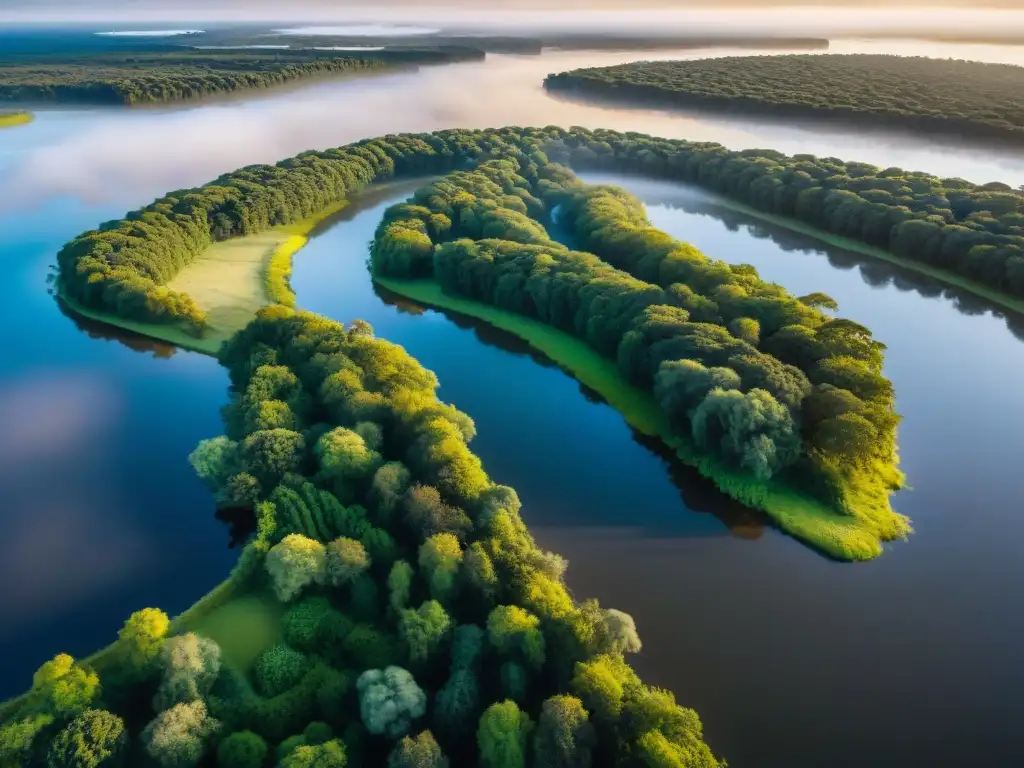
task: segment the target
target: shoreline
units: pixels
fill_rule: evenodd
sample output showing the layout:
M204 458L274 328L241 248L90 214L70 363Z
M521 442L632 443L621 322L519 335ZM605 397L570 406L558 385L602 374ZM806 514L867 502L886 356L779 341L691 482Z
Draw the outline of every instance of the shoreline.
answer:
M602 356L580 340L537 320L474 301L444 294L434 279L402 280L373 275L374 282L394 293L437 310L451 311L481 320L518 337L549 358L579 382L596 391L637 431L660 440L674 452L678 459L712 481L721 493L767 515L780 530L831 559L849 562L871 560L883 553L883 540L863 519L840 514L790 485L776 482L766 484L755 481L713 457L702 454L684 438L669 434L653 396L630 385L621 377L614 362Z

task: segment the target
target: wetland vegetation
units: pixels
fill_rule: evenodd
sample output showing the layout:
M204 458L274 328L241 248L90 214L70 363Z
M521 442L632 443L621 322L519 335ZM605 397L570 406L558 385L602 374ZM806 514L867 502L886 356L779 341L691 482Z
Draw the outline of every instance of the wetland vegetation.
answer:
M21 110L15 111L6 111L0 110L0 129L5 128L10 128L27 124L33 121L34 117L31 112Z

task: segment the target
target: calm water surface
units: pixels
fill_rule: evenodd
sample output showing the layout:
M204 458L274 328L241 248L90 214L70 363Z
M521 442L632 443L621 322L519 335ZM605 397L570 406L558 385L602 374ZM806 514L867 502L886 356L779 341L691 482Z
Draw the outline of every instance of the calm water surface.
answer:
M298 259L294 282L301 306L342 320L363 317L438 373L443 397L473 415L481 432L473 445L496 480L516 486L526 504L524 512L543 544L569 556L572 588L634 613L646 645L635 663L650 681L669 686L703 714L711 744L735 766L939 766L1023 764L1024 748L1014 737L1020 717L1022 621L1017 606L1024 575L1016 544L1024 530L1018 504L1024 483L1014 459L1023 407L1015 393L1024 354L1007 321L916 277L750 222L695 191L627 179L659 225L719 258L749 263L795 292L826 291L889 346L887 369L899 393L902 462L915 491L898 495L896 506L914 518L918 534L869 565L832 564L771 530L638 442L620 418L556 368L532 357L512 339L375 293L364 270L365 246L388 198L369 200L311 242ZM157 112L46 112L31 126L0 133L0 254L6 275L0 286L0 581L18 588L0 590L0 693L24 688L37 664L60 649L81 655L110 640L128 612L149 604L179 611L220 580L235 559L208 497L184 459L198 440L219 433L227 378L212 359L139 341L112 341L64 316L46 290L46 272L62 242L167 190L205 181L235 167L386 132L513 123L603 126L895 164L979 180L1024 181L1024 158L980 149L962 150L885 133L849 132L583 106L547 98L538 83L547 71L640 58L623 54L554 53L540 57L493 57L486 63L327 84L253 101Z

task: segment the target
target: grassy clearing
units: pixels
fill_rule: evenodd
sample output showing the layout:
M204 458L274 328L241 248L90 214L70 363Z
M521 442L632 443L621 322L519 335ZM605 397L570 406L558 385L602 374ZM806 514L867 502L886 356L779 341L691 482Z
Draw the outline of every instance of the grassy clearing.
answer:
M184 349L216 356L221 344L247 325L262 307L275 303L295 307L295 296L288 282L294 256L308 241L310 233L323 221L343 209L349 203L343 200L302 221L276 227L261 233L219 242L211 246L167 284L169 289L190 295L208 316L210 325L199 339L179 327L130 320L88 308L59 291L60 299L74 312L90 319L173 344Z
M223 659L242 672L248 672L261 653L282 639L281 620L283 613L283 604L266 592L258 592L236 597L206 614L191 627L192 631L216 641L221 649Z
M716 202L730 209L761 220L811 237L829 245L885 261L930 277L968 292L1007 309L1024 314L1024 299L1018 298L953 272L898 256L886 250L849 238L834 234L795 219L765 212L726 197L714 195Z
M31 112L19 111L18 112L0 113L0 129L7 128L11 128L31 123L35 118Z
M375 276L375 281L387 289L423 304L475 317L521 338L556 362L579 381L598 392L637 430L647 435L659 437L675 451L679 459L713 481L723 493L751 507L767 513L782 530L833 558L849 561L869 560L882 554L882 541L903 537L909 530L904 518L888 510L887 493L878 505L877 490L854 489L857 500L873 501L859 517L840 515L826 505L791 486L780 482L763 483L755 480L712 456L702 453L685 436L671 435L652 395L632 386L622 378L614 362L598 354L582 341L539 321L474 301L445 294L434 280L401 280Z

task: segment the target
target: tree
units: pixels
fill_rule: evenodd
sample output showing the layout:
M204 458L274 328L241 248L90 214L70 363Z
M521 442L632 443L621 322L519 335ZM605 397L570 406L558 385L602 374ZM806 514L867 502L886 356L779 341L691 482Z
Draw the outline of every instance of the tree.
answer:
M544 637L539 628L539 618L517 606L499 606L492 610L488 618L487 629L491 645L504 656L523 660L536 669L543 665L545 658L545 646Z
M720 453L761 480L765 480L796 461L800 453L800 441L791 413L766 391L757 389L745 393L716 389L709 393L692 414L692 434L699 447Z
M573 693L582 701L584 706L597 717L607 721L615 721L622 711L627 691L640 685L635 674L620 656L612 654L601 654L583 662L577 662L574 675L570 687Z
M384 523L390 521L411 482L411 476L408 469L399 462L390 462L383 465L375 472L371 486L369 500L377 515L376 519Z
M436 695L433 710L434 721L441 735L452 740L457 740L469 736L480 712L480 687L478 678L475 672L469 669L461 668L455 670Z
M357 681L362 721L370 733L395 739L407 733L413 722L425 713L427 700L425 694L408 671L399 667L391 666L383 670L371 669L362 673Z
M388 757L388 768L449 768L449 761L444 755L430 731L422 732L414 738L405 735Z
M99 677L93 672L76 664L71 656L64 654L59 654L50 661L43 664L33 676L33 688L43 693L51 712L62 717L73 717L88 708L90 703L99 698L101 691Z
M492 561L481 542L473 542L467 549L464 556L462 571L463 576L467 583L483 600L486 604L490 604L497 599L499 584L498 578Z
M129 739L121 718L103 710L89 709L80 714L55 736L47 755L48 768L95 768L114 765L120 758Z
M201 699L185 703L179 703L161 713L145 727L141 734L141 739L149 756L163 768L190 768L198 764L205 752L208 741L220 728L220 723L208 715L206 705Z
M607 609L604 613L604 633L603 652L608 652L620 654L640 652L642 644L636 629L635 622L632 616L615 609Z
M580 700L572 696L560 695L544 700L534 741L534 768L590 768L592 761L591 753L596 743L596 733Z
M349 429L338 427L321 436L316 445L315 450L321 468L326 476L344 482L359 481L369 477L374 473L380 464L381 459L379 454L368 446L362 436Z
M814 292L812 293L798 297L798 301L808 306L820 309L827 309L833 311L838 311L838 303L830 295L820 292Z
M740 317L731 321L728 327L731 334L741 340L745 341L753 346L758 346L760 338L760 323L755 319L747 317Z
M411 528L424 538L443 532L448 532L459 535L472 528L472 523L463 510L445 503L437 489L430 486L416 485L407 491L404 498L405 518Z
M452 624L450 617L441 604L434 599L423 603L417 610L406 609L401 612L399 622L399 632L408 650L410 661L414 664L423 664L438 650L448 635Z
M146 608L132 613L119 632L119 639L125 654L128 666L137 673L146 670L156 658L170 627L169 617L161 610L153 608Z
M6 723L0 727L0 765L18 767L30 764L33 749L33 745L37 735L54 721L54 716L44 713L40 713L19 720Z
M330 542L326 547L326 582L334 586L343 586L352 583L365 573L371 564L371 560L363 544L350 538L340 537Z
M410 595L414 572L412 566L404 560L399 560L393 565L388 577L389 605L396 614L406 608Z
M690 414L713 389L733 390L741 387L741 381L739 375L729 368L719 367L708 368L697 361L686 359L666 361L660 365L654 381L654 393L662 409L672 424L678 428L684 428L689 422Z
M246 470L258 480L264 488L274 488L285 474L299 469L305 456L306 447L304 438L297 432L285 429L270 429L255 432L249 435L242 444L242 462Z
M260 768L264 765L269 749L263 738L251 731L246 730L230 734L220 743L217 753L217 762L218 768Z
M154 699L154 708L158 711L163 711L177 704L189 702L204 698L215 682L221 667L221 650L215 641L192 633L173 637L165 641L162 650L163 677Z
M326 554L324 546L318 542L299 534L289 534L280 542L272 547L266 555L265 564L266 569L271 578L275 593L279 600L286 602L291 600L310 584L323 584L326 573Z
M463 556L462 548L456 536L451 533L440 533L429 537L419 548L419 566L428 583L431 595L437 600L447 603L453 595L456 585L456 579Z
M261 693L268 697L274 697L296 686L310 668L310 662L303 654L283 644L276 644L265 651L257 658L253 670L255 680Z
M280 763L280 768L344 768L347 763L347 758L344 745L340 740L334 739L319 745L301 745L290 752Z
M229 477L239 471L241 457L239 445L225 436L219 436L214 438L201 441L188 457L188 461L198 476L214 490L223 486Z
M506 701L493 704L481 715L477 736L480 758L480 765L484 768L525 768L526 762L528 739L533 729L533 724L527 714L519 709L515 702Z

